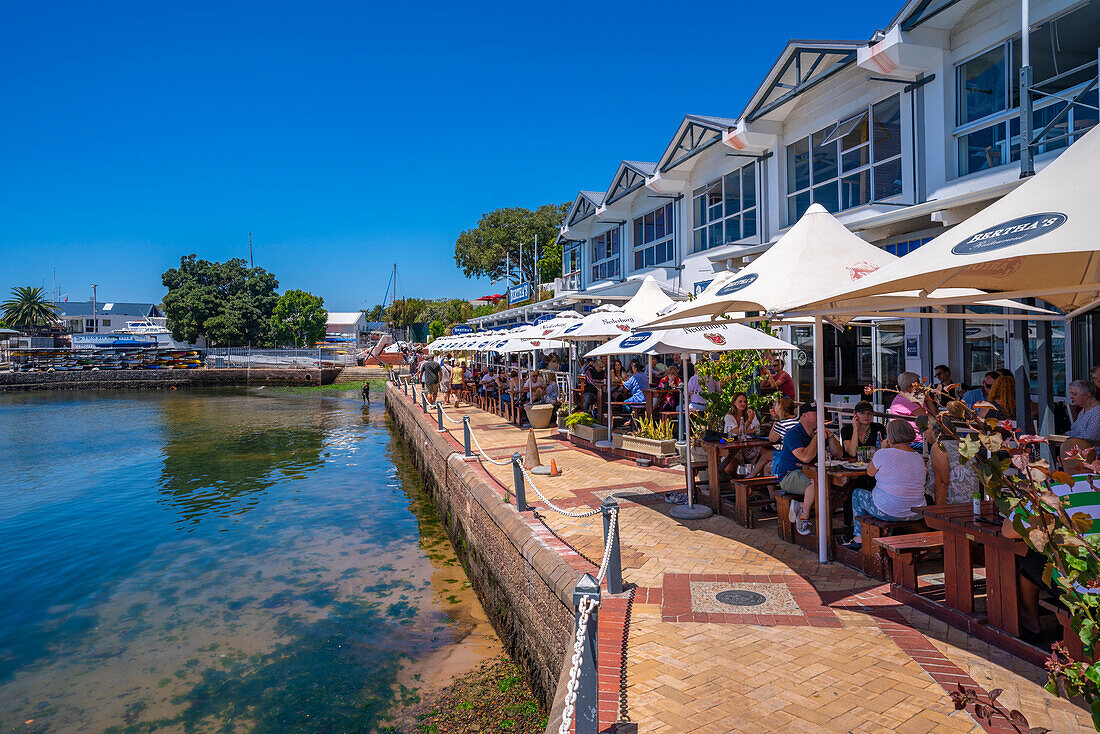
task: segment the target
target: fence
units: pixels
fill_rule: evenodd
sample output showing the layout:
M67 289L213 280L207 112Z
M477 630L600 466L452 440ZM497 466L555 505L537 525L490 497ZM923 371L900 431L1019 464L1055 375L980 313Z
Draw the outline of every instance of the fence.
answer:
M205 349L204 367L217 369L227 368L261 368L314 369L322 367L349 366L356 365L356 352L355 348L329 347L296 349L286 348L221 347Z
M469 415L464 415L460 421L448 416L439 400L429 407L423 388L418 391L416 381L409 376L390 371L389 379L427 416L433 407L438 432L451 432L447 425L462 426L464 455L500 466L512 465L513 474L513 494L518 513L531 510L526 501L526 492L529 487L550 511L572 518L587 518L602 514L603 526L604 553L596 575L584 574L576 583L573 596L575 611L573 643L571 649L569 676L559 734L569 734L574 720L576 734L595 734L599 731L598 712L598 671L597 648L598 614L601 598L601 584L606 580L608 593L619 595L623 590L617 501L611 497L604 498L601 508L582 512L573 512L558 507L541 492L524 466L522 457L517 451L506 459L494 459L484 451L472 429Z

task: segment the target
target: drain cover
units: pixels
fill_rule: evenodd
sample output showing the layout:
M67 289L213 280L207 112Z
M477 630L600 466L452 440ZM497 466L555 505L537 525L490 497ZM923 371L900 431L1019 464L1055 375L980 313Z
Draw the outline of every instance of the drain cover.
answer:
M716 598L721 603L734 606L754 606L762 604L766 602L766 597L760 593L744 590L728 590L717 593Z

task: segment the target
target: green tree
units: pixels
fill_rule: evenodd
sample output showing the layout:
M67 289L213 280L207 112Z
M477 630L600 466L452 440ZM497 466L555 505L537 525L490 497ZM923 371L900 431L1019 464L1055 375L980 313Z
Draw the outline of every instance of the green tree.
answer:
M430 322L429 327L429 333L433 339L438 338L445 333L445 326L443 322L437 319Z
M58 314L60 310L56 305L47 299L43 288L26 286L11 288L11 297L0 305L3 323L9 328L21 330L26 330L38 327L48 326L58 321Z
M289 290L278 299L271 316L271 333L277 344L291 344L298 347L310 346L325 337L328 312L324 308L323 298L301 290Z
M168 290L163 301L169 329L177 340L196 341L203 336L212 344L244 343L261 344L270 342L271 315L278 299L278 282L274 275L259 267L248 268L243 259L232 259L222 263L199 260L192 254L181 258L179 267L170 269L162 275L162 283Z
M415 298L405 298L395 300L382 311L382 320L391 326L397 328L407 327L413 324L421 323L420 316L426 306L426 300Z
M463 231L457 238L455 249L455 261L467 277L488 277L494 280L507 278L513 283L535 281L536 270L541 283L561 275L561 247L554 245L561 224L572 203L545 204L532 211L521 207L502 208L483 215L475 228ZM537 234L539 258L535 263L534 245ZM513 269L508 273L509 260ZM521 245L523 258L520 264Z

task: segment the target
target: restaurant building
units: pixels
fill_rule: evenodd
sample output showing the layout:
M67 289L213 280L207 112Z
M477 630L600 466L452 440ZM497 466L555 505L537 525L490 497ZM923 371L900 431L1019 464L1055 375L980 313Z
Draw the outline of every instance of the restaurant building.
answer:
M885 26L865 40L790 40L739 115L686 115L661 152L646 161L621 161L601 190L579 190L562 226L563 276L554 283L555 301L485 319L486 324L580 303L588 307L652 274L670 294L683 299L704 289L718 271L736 271L775 242L816 201L861 238L902 257L1020 185L1021 8L1019 0L909 0ZM934 364L947 363L956 378L975 385L987 370L1028 364L1035 382L1035 322L1006 322L977 315L969 320L890 318L840 331L827 328L822 362L830 393L849 394L869 383L888 384L906 368L930 378ZM1030 3L1030 46L1033 92L1033 130L1052 124L1035 151L1034 168L1039 170L1098 121L1097 65L1100 41L1100 0L1038 0ZM1061 396L1069 379L1087 376L1089 365L1100 364L1100 318L1088 313L1068 325L1055 321L1052 337L1055 394ZM784 335L801 347L791 368L806 395L815 360L809 327L784 327Z

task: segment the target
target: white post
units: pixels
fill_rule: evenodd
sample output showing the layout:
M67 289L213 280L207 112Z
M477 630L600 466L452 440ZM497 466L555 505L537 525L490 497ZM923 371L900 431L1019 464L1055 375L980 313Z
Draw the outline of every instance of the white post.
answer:
M1022 0L1021 5L1021 26L1022 30L1021 57L1021 66L1025 67L1030 66L1029 39L1029 0ZM1021 141L1026 144L1027 141Z
M607 440L609 445L613 445L612 439L613 417L612 411L611 378L611 368L610 370L611 356L606 356L606 368L605 379L607 394L607 409L608 413L607 417L608 431Z
M821 315L815 316L813 340L814 356L814 397L816 404L817 431L816 435L817 449L817 530L818 537L819 563L826 563L827 557L825 523L831 522L831 513L828 504L828 487L826 465L825 416L824 403L824 368L823 323Z
M683 391L682 408L684 412L684 437L686 448L686 457L685 464L687 476L688 498L688 507L692 509L694 496L694 473L692 469L690 414L688 401L689 397L686 378L682 381L683 387ZM684 373L687 374L687 369L689 354L682 354L682 363L684 366Z

